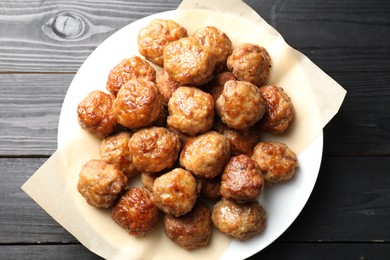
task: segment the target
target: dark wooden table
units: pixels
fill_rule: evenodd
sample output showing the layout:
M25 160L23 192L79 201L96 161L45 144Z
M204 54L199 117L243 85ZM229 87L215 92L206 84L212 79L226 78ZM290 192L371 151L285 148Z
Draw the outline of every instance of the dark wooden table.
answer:
M255 255L252 259L390 259L390 0L291 0L287 1L247 0L248 4L281 33L289 44L305 54L349 92L340 111L324 130L324 155L317 183L311 197L300 215L288 230L270 246ZM138 19L154 13L176 9L181 0L108 1L73 1L1 0L0 5L0 232L0 259L94 259L99 258L86 249L71 235L59 225L21 190L21 186L47 159L57 148L57 127L61 106L69 84L82 63L99 44L117 30Z

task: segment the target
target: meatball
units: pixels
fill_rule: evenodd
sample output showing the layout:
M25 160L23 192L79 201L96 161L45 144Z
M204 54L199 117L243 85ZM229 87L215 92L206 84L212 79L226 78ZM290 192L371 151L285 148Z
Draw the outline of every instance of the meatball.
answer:
M141 176L141 181L144 187L145 188L150 192L152 192L153 184L156 178L162 175L164 173L162 172L158 172L156 173L142 173Z
M204 204L198 201L193 208L192 211L182 216L176 217L172 215L165 215L164 220L164 230L169 239L171 239L173 242L186 249L193 249L201 247L208 245L211 235L212 230L211 213L210 209Z
M273 86L264 86L260 88L260 92L263 98L265 106L265 114L263 118L259 123L260 128L268 132L275 134L282 134L288 127L294 116L294 108L290 98L286 93L281 87Z
M230 128L226 125L221 122L220 121L217 125L215 130L219 133L225 136L228 140L230 144L231 150L231 154L234 156L238 155L243 154L250 156L252 155L253 149L259 140L259 133L257 129L253 127L249 128L248 130L243 132Z
M125 83L118 93L114 103L114 107L118 122L122 125L126 127L135 129L151 125L156 120L160 114L162 109L162 100L157 88L156 84L151 81L147 81L139 79L134 79Z
M206 91L212 95L215 102L217 102L216 101L222 93L225 83L230 80L237 80L231 72L221 72L223 73L219 73L212 81L211 84L208 84Z
M205 198L212 200L216 200L220 198L222 196L220 191L221 183L221 178L217 177L216 178L210 179L202 178L198 178L198 179L201 183L201 188L200 195Z
M89 161L84 164L80 172L77 187L80 194L86 199L87 203L93 206L101 208L109 208L116 200L126 187L127 181L127 177L115 166L107 163L101 160L94 159Z
M264 183L263 175L259 167L256 162L246 155L237 155L239 156L232 157L226 165L221 177L221 187L220 191L222 196L231 200L237 203L243 203L248 201L252 201L258 199L263 189Z
M167 104L172 95L172 94L176 89L180 87L179 83L171 79L168 73L165 69L161 69L157 74L156 79L156 83L159 91L162 97L164 103Z
M265 184L269 186L273 184L281 182L285 182L291 179L295 172L295 168L298 167L298 162L296 154L288 148L285 144L277 142L259 142L255 147L252 155L252 159L256 161L264 175Z
M187 143L182 150L180 156L180 165L198 177L205 178L215 178L221 174L225 165L230 157L230 145L228 140L222 135L214 131L211 131L193 138L187 141Z
M144 28L140 30L137 41L138 43L138 52L142 55L148 60L157 65L161 67L163 66L163 53L165 46L169 43L177 40L184 37L187 37L187 30L172 20L155 19L151 22Z
M97 90L88 94L79 104L77 110L78 121L81 127L89 132L95 136L99 138L103 138L109 135L115 130L118 125L113 107L115 96Z
M185 214L191 211L196 202L197 198L197 183L194 176L189 172L181 168L177 168L156 178L153 184L153 200L160 210L167 214L171 214L177 217Z
M146 61L137 56L130 57L132 58L125 59L118 64L110 71L106 85L106 89L110 92L116 95L120 88L128 81L132 79L136 78L148 81L155 81L156 77L156 72L154 68Z
M215 27L211 26L207 26L199 29L194 33L192 37L194 37L200 44L210 48L216 62L215 70L222 71L226 66L227 58L232 52L232 42L226 34Z
M213 54L211 52L210 48L204 46L198 43L196 39L188 37L182 38L174 42L167 44L164 50L164 69L166 69L172 79L181 85L200 86L211 79L215 66L216 61Z
M228 69L231 70L234 75L238 80L251 82L251 83L260 87L265 83L268 76L270 67L271 59L269 54L266 49L256 44L245 43L238 46L238 48L234 49L232 53L228 58L227 63Z
M226 82L222 93L217 100L215 105L218 114L223 122L230 127L239 130L244 131L251 127L263 117L265 110L264 103L260 93L259 88L248 82L231 80Z
M240 204L235 203L223 197L222 200L216 203L213 208L212 213L212 221L216 228L222 233L229 236L239 240L246 240L252 237L257 234L261 233L264 229L266 224L266 215L265 211L262 207L257 200Z
M148 233L155 227L158 221L159 217L159 211L157 207L153 202L149 193L145 188L139 187L134 187L127 190L120 198L117 203L113 206L112 211L112 219L132 236L139 237L145 236Z
M131 132L119 132L119 133L109 136L102 140L100 148L100 156L102 160L110 164L116 165L126 176L130 178L130 177L134 176L139 173L132 161L132 157L129 150L128 144L129 140L132 135Z
M214 102L211 95L195 87L179 87L172 95L172 96L168 103L168 107L169 115L167 121L168 126L172 127L185 134L192 136L208 131L212 127L214 120Z
M178 156L181 146L179 138L177 135L162 127L152 127L148 128L144 128L134 133L129 142L129 149L133 159L133 163L139 171L149 173L158 172L174 165Z

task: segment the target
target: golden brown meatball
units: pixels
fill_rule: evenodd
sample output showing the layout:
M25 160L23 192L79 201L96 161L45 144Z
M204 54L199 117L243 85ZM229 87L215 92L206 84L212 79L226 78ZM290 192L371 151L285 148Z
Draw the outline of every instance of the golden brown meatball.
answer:
M264 229L266 224L266 215L265 211L262 207L257 200L240 204L235 203L223 197L222 200L216 203L213 208L212 213L212 221L216 228L222 233L229 236L239 240L246 240L252 237L257 234L261 233Z
M103 138L109 135L115 130L118 125L113 107L115 96L97 90L88 94L79 104L77 110L78 121L81 127L89 132L95 136L99 138Z
M80 172L77 187L79 192L86 200L90 205L101 208L106 208L110 207L124 190L127 183L127 177L115 166L107 163L101 160L90 160L84 164Z
M261 119L263 117L265 110L264 103L258 87L248 82L231 80L226 82L222 93L217 100L216 104L215 104L217 112L223 122L230 127L239 130L244 131L248 129Z
M142 173L141 176L141 181L144 187L145 188L150 192L152 192L153 184L156 178L162 175L164 173L162 172L158 172L156 173Z
M288 127L294 116L294 108L290 98L287 94L281 87L273 86L264 86L260 88L260 92L263 98L265 106L265 114L263 118L259 123L260 128L271 133L276 134L282 134Z
M156 19L151 22L144 28L140 30L137 41L138 43L138 49L141 55L143 55L146 59L159 66L163 66L163 51L165 47L168 43L172 42L184 37L187 37L187 30L175 22L171 20Z
M217 178L210 179L202 178L198 178L198 179L201 183L201 188L200 195L205 198L212 200L216 200L220 198L222 196L220 191L221 183L221 178L219 177L215 177Z
M277 183L281 182L285 182L291 179L295 172L295 168L298 167L298 161L295 153L288 148L285 144L277 142L259 142L255 147L253 152L252 159L256 161L264 175L265 183L268 186Z
M135 129L151 125L156 120L160 114L162 109L162 100L157 88L156 84L151 81L146 81L139 79L132 79L124 84L118 93L114 103L114 107L118 122L122 125L126 127Z
M145 188L139 187L134 187L127 190L120 198L117 203L113 206L112 211L112 219L132 236L139 237L145 236L148 233L154 228L158 221L159 217L159 211L157 207L153 202L149 193Z
M182 216L176 217L172 215L165 215L164 220L164 230L166 234L173 242L186 249L193 249L201 247L208 245L211 235L212 230L211 213L210 209L204 204L198 201L193 208L192 211Z
M161 69L157 74L156 79L156 83L159 91L163 99L164 103L164 104L168 104L169 99L171 98L172 94L176 89L180 87L179 83L171 79L168 73L165 69Z
M205 178L214 178L222 174L223 168L229 159L230 157L230 145L228 140L222 135L214 131L211 131L195 137L187 141L187 143L182 150L180 156L180 165L198 177Z
M219 133L225 136L228 140L230 144L231 150L231 154L234 156L242 154L247 154L245 155L251 156L253 151L254 146L258 143L259 139L259 132L256 128L252 127L246 131L242 132L229 127L221 122L219 122L216 127L215 130Z
M201 44L211 49L211 52L216 60L216 70L219 71L223 70L226 66L227 58L232 52L232 42L226 34L215 27L211 26L207 26L199 29L194 33L192 37L193 37Z
M173 80L179 82L180 85L184 85L199 86L211 79L215 66L216 61L213 54L211 53L210 48L204 46L198 43L196 39L189 37L185 38L182 38L174 42L167 44L164 50L164 70L165 68Z
M144 128L134 133L129 141L129 148L130 152L133 157L133 163L139 171L149 173L162 171L173 166L178 156L181 146L179 138L177 135L162 127L151 127L149 128Z
M118 64L110 71L106 85L106 89L115 95L116 95L120 88L128 81L135 78L141 79L147 81L155 81L156 77L156 72L152 66L146 61L137 56L130 57L132 58L125 59Z
M107 137L103 139L100 148L100 156L102 160L110 164L115 165L129 178L133 177L139 173L132 161L132 157L129 150L128 144L129 140L133 133L125 131L127 132L120 132L116 134Z
M230 80L237 80L231 72L223 72L221 73L220 73L209 83L205 89L206 92L210 93L213 97L214 101L216 102L219 97L222 93L225 83Z
M263 175L257 163L248 156L243 154L231 158L225 167L221 177L221 187L220 191L222 196L233 201L237 203L243 203L248 201L252 201L258 199L263 190L264 182Z
M194 176L189 172L185 170L180 168L176 168L170 172L166 173L155 179L153 186L153 200L160 210L167 214L171 214L175 216L180 216L185 214L191 211L197 199L197 183Z
M214 120L214 102L211 95L195 87L179 87L172 95L168 103L169 115L167 121L168 126L172 127L186 134L191 136L208 131L212 127Z
M230 69L237 79L243 81L247 81L251 83L260 87L264 84L269 74L271 59L269 54L266 49L262 47L255 44L245 43L238 46L232 53L228 58L227 63L228 69Z

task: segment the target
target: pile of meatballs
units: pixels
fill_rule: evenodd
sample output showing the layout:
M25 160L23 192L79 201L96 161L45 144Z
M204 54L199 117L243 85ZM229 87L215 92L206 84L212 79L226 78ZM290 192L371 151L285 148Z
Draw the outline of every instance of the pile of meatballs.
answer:
M168 238L183 248L192 249L208 245L213 225L222 233L239 240L246 240L263 231L266 224L266 212L258 201L265 187L287 181L292 178L298 163L297 156L283 143L260 140L263 131L278 135L285 132L294 116L294 108L290 98L280 86L265 85L271 66L271 58L266 49L256 44L244 43L233 48L231 40L225 33L212 26L202 27L190 37L184 27L171 20L155 19L139 32L137 41L140 55L127 58L112 68L108 76L105 92L97 90L90 93L78 104L77 113L80 126L101 140L100 158L87 161L80 171L77 189L90 205L100 208L111 208L113 220L134 237L143 237L152 230L163 216L164 230ZM133 187L132 180L140 176L143 187ZM158 73L150 63L159 66Z

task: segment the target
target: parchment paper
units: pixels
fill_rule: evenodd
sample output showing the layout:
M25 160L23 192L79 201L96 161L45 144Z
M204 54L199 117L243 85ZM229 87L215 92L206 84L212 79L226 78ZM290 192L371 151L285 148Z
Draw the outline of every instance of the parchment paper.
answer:
M211 243L208 247L190 251L185 250L177 246L165 236L161 223L152 233L141 239L131 237L110 219L110 211L93 208L87 204L77 191L76 186L78 173L82 165L90 159L99 158L98 152L99 142L83 130L79 129L71 134L71 138L52 155L47 161L21 188L30 196L58 222L72 234L85 246L94 253L108 259L216 259L220 257L229 245L230 239L215 231L212 236ZM235 46L243 42L250 42L259 44L265 47L270 53L273 63L268 83L283 87L292 99L296 110L296 116L287 134L277 137L270 135L264 135L263 140L279 140L285 142L298 154L310 143L337 112L343 101L346 91L316 66L306 57L287 45L280 34L265 22L262 18L243 2L239 0L200 0L196 1L184 0L178 9L202 9L201 14L205 14L204 24L215 25L215 18L207 12L220 11L225 14L218 14L219 23L217 27L228 34ZM184 11L172 19L185 26L190 34L199 28L199 11ZM135 182L130 185L140 184Z

